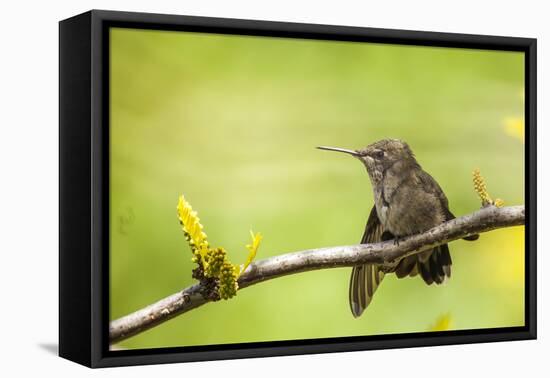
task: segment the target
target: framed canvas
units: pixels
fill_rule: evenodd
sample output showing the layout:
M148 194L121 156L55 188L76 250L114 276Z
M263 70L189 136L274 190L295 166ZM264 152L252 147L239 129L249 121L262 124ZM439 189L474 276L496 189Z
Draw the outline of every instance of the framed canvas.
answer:
M59 355L87 366L99 367L529 339L536 338L536 39L120 12L94 10L60 22L60 158Z

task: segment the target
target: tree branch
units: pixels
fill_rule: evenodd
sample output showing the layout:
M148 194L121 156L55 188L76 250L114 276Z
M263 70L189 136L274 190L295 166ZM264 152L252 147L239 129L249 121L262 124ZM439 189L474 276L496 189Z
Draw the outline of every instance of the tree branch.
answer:
M241 276L238 281L240 289L274 278L313 270L343 267L350 267L367 263L390 266L402 258L442 244L468 236L506 227L521 225L525 222L525 206L515 206L499 208L490 206L468 215L451 220L423 233L402 238L397 245L393 240L380 243L322 248L289 253L257 261L251 264ZM110 343L118 342L156 326L176 316L198 307L209 301L202 297L200 284L195 284L135 312L110 322L109 335Z

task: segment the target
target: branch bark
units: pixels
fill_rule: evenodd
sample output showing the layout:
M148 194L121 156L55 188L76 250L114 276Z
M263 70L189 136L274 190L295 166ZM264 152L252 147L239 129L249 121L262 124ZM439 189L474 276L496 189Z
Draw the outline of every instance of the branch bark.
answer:
M398 245L391 240L382 243L321 248L289 253L257 261L251 264L239 279L239 289L282 276L315 270L342 267L350 267L367 263L382 265L391 265L402 258L442 244L474 234L478 234L501 228L522 225L525 221L525 206L515 206L499 208L490 206L468 215L446 222L423 233L400 239ZM110 322L109 333L110 344L115 343L140 333L208 302L201 294L200 285L195 284L135 312Z

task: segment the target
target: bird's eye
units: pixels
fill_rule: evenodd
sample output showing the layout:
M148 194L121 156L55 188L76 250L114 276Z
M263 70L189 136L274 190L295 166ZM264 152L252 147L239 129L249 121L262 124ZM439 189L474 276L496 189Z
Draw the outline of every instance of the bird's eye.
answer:
M384 152L382 150L378 150L374 152L372 153L374 154L372 154L374 158L379 159L380 159L384 156Z

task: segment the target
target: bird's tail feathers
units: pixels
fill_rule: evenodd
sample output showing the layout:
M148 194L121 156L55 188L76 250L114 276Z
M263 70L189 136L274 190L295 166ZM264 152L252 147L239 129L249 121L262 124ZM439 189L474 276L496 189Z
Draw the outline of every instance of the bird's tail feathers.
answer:
M441 284L447 279L451 277L451 268L452 262L449 250L448 245L444 244L433 249L433 250L427 259L423 261L418 260L418 269L421 276L427 285L431 285L432 283Z
M394 270L398 278L403 278L408 276L412 277L419 274L426 283L426 284L431 285L432 283L441 284L447 279L451 277L451 268L452 262L448 246L449 245L445 244L431 250L403 258L399 263Z
M349 292L349 300L351 311L354 317L359 317L371 302L373 296L384 277L384 273L378 266L370 264L359 266L353 268L350 279Z

